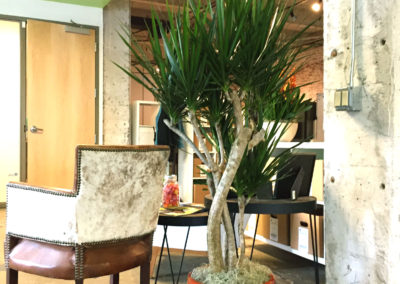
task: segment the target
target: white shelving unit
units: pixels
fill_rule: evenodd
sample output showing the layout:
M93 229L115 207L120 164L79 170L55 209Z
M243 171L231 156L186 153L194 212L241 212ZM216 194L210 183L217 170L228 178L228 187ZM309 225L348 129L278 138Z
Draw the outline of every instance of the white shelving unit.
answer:
M150 101L136 100L132 107L132 144L137 145L143 145L154 144L155 120L159 110L160 102ZM144 109L146 113L146 120L147 124L141 124L141 116Z
M295 149L310 149L323 150L324 148L324 142L305 142L301 144ZM295 146L298 142L279 142L277 147L279 150L279 148L283 149L288 148Z
M268 239L260 235L256 235L256 239L262 242L272 245L281 249L297 255L310 260L313 260L313 256L307 253L302 252L296 249L294 249L289 245L282 244L278 242ZM300 151L305 150L305 151L316 150L316 152L323 153L324 147L324 142L305 142L300 145L296 147L296 151ZM246 235L252 238L254 234L255 220L256 215L251 215L249 222L249 228L245 232ZM279 142L276 149L286 149L294 146L299 142ZM325 265L325 258L318 257L318 263ZM324 204L324 202L320 200L316 202L319 204ZM317 159L318 161L318 156ZM311 194L312 196L312 191Z
M289 246L270 240L258 235L256 235L256 239L260 241L279 248L281 249L297 255L299 256L310 260L313 261L313 256L309 254L304 253L294 249ZM318 262L321 264L325 265L325 258L318 257ZM245 235L249 237L253 238L253 233L248 231L245 231Z

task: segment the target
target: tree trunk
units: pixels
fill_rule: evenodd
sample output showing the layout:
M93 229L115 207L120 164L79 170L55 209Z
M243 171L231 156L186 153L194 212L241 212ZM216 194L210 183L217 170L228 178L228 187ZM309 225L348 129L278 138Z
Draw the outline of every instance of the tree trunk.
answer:
M232 223L227 204L225 206L222 217L223 221L222 221L225 231L225 240L223 246L223 254L222 252L224 262L224 266L231 268L236 264L236 249L235 242L234 231ZM214 198L215 192L215 184L219 184L221 176L220 177L220 172L214 172L213 175L213 180L208 176L207 181L209 188L211 184L210 192Z
M225 266L231 268L235 265L236 261L236 249L235 242L234 231L230 214L229 213L228 207L226 204L225 207L223 211L223 224L225 229L226 237L225 245L224 250L224 255L225 259L224 260Z
M221 179L216 189L216 193L213 199L212 205L210 209L208 223L208 230L207 237L209 254L210 268L212 272L221 272L224 268L224 264L222 254L220 235L220 227L223 209L225 208L227 194L234 178L247 145L250 139L251 129L244 127L239 133L232 147L226 167Z
M239 267L242 263L245 256L245 246L244 227L244 222L245 202L246 199L245 196L242 196L238 197L239 217L239 226L238 230L240 243L240 252L238 261L237 266Z

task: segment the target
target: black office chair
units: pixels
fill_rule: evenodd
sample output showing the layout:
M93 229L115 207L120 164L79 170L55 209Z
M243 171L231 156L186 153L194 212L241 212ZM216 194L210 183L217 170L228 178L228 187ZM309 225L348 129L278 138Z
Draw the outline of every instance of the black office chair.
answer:
M278 171L276 180L274 193L272 195L272 187L271 183L260 186L257 197L261 199L270 199L271 197L275 199L291 199L293 189L295 192L295 198L303 196L309 196L316 157L316 154L306 153L294 153L285 167ZM253 242L250 257L250 261L252 258L260 214L257 214L256 225L253 238Z
M314 168L316 156L316 154L307 153L297 154L296 152L290 160L288 164L277 173L277 178L275 186L274 194L275 198L280 199L288 199L292 197L292 191L296 191L296 198L303 196L309 196Z

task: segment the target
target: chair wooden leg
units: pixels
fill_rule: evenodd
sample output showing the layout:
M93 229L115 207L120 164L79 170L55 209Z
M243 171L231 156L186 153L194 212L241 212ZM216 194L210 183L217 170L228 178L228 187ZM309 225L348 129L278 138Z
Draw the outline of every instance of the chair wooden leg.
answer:
M150 262L149 262L140 266L140 284L149 284L150 282Z
M161 248L159 247L154 247L153 245L152 250L152 255L150 263L150 278L154 278L155 277L154 273L155 267L158 262L158 257L160 254Z
M119 273L111 275L110 276L110 284L119 284Z
M18 284L18 272L19 271L8 268L6 270L6 283L9 284Z
M76 279L75 282L75 284L83 284L83 279Z

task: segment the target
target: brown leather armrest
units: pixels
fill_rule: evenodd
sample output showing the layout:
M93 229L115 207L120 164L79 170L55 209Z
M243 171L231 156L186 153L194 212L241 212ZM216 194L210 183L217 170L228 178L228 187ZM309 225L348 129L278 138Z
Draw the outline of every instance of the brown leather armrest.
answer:
M8 185L10 185L13 187L22 188L28 190L40 191L44 193L53 194L72 195L72 196L76 194L75 193L72 189L65 189L53 187L43 186L38 186L22 182L9 182Z

